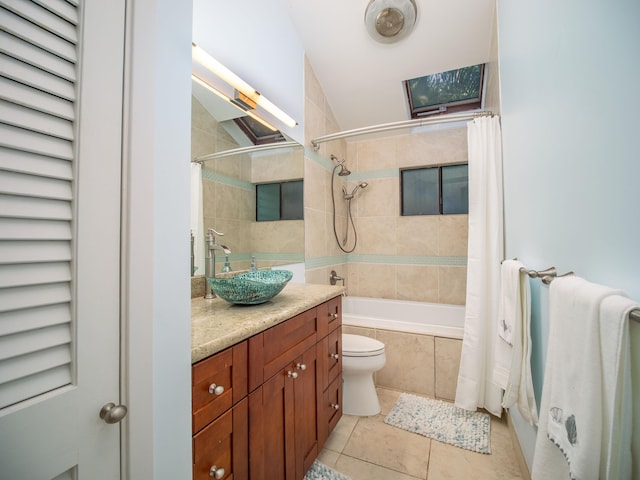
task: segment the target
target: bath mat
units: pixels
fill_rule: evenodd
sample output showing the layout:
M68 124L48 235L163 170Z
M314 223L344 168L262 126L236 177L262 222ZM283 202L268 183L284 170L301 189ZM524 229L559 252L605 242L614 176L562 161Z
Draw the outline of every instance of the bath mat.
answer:
M350 480L350 478L336 471L325 465L317 460L316 459L310 468L305 475L304 480Z
M411 432L420 434L438 441L483 454L490 454L490 418L488 414L480 412L471 412L457 407L450 403L417 396L412 394L402 393L390 412L383 421L388 424Z

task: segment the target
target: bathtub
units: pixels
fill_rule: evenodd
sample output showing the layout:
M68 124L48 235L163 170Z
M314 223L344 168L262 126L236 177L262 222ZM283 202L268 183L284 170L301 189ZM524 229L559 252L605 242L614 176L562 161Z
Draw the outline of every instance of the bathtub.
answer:
M344 296L343 301L343 324L353 326L375 328L437 336L450 338L463 339L465 306L409 301L393 300L363 297Z

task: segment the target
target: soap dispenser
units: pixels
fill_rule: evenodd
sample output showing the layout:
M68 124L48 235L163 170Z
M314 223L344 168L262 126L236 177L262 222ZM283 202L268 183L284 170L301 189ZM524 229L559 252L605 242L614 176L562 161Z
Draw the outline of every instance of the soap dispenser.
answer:
M257 268L255 256L252 256L251 258L251 262L250 271L257 271Z

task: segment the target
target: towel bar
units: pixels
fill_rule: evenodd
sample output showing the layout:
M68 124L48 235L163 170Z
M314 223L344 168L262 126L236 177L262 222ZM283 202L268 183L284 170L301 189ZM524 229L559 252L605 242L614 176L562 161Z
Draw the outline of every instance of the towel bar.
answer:
M629 319L638 322L640 322L640 309L633 309L629 314Z

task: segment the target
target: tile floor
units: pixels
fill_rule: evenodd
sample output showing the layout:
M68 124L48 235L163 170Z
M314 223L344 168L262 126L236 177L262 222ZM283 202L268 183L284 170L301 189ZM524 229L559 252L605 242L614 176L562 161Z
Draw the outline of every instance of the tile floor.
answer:
M476 479L487 480L526 479L522 473L516 456L507 424L503 421L492 417L491 428L491 444L492 454L486 455L465 450L387 425L383 421L401 392L378 388L378 393L381 405L381 414L370 417L343 416L328 440L319 456L320 461L355 480L407 480Z

